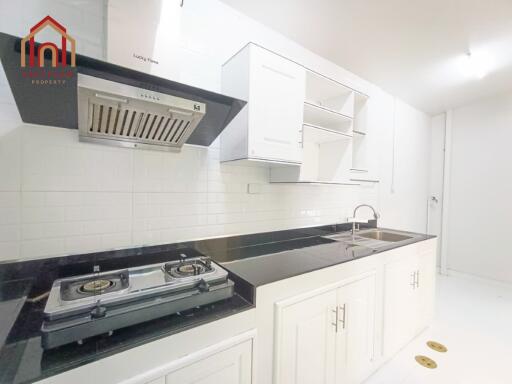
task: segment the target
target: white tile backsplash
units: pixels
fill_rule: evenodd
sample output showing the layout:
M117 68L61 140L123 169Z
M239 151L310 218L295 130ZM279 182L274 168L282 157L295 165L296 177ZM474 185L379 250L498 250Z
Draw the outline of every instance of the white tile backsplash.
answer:
M0 192L0 261L3 259L14 259L19 258L20 254L21 227L21 195L19 191L13 191L9 192Z
M22 139L23 143L22 154L23 171L22 176L22 190L49 191L132 191L132 152L117 148L107 148L96 145L84 145L78 142L78 130L60 129L25 124L22 128Z
M121 247L125 247L131 245L132 229L132 194L128 192L96 192L82 191L64 192L60 191L32 192L22 191L21 196L21 243L22 257L38 257L56 254L69 254Z
M22 133L21 148L21 164L18 191L0 192L0 259L6 260L18 257L29 258L71 254L125 247L166 243L233 234L249 233L323 224L343 221L363 190L366 201L374 202L379 193L376 187L362 189L349 186L331 186L270 184L268 180L269 170L264 167L251 167L234 164L220 164L218 160L219 147L203 148L188 146L178 153L125 149L78 142L76 131L57 128L21 124L16 130ZM259 184L258 193L248 193L248 184ZM0 146L8 138L4 135L0 140Z

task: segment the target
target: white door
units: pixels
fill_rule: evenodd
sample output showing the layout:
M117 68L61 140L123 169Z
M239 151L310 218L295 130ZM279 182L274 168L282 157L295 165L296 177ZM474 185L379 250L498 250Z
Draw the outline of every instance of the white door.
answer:
M360 383L371 374L374 354L375 316L375 275L372 274L359 280L354 281L338 289L338 329L336 353L336 382L340 384Z
M428 223L427 230L429 234L436 235L440 240L442 233L442 222L443 200L445 152L446 116L445 113L432 117L431 131L431 139L430 146L431 150L430 161L431 166L430 173L430 195L428 201ZM440 246L441 242L439 240L438 245L438 256L437 265L440 265Z
M283 384L333 384L335 380L336 315L337 295L336 288L331 290L289 305L278 305L278 318L276 339L278 344L275 363L276 383Z
M303 106L305 95L305 69L299 65L278 55L257 46L251 46L251 64L249 127L249 157L269 159L300 163L302 158L301 149L301 133L303 118Z
M415 284L416 271L418 270L418 259L416 254L410 254L386 264L384 277L385 281L384 312L384 352L385 356L391 356L408 343L413 338L417 331L418 307L417 290Z
M425 252L419 254L419 266L417 276L417 289L419 310L419 314L417 328L417 333L421 332L424 329L432 322L434 314L435 298L436 263L436 248L433 248Z
M186 366L166 375L165 384L249 384L252 382L252 341L246 341Z

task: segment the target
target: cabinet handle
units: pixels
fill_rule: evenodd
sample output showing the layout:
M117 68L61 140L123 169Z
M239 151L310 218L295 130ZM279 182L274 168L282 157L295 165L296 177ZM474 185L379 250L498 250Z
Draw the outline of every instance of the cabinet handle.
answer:
M330 310L334 313L335 313L335 321L334 323L330 323L335 327L335 331L337 334L338 330L338 307L335 308L337 309L334 309Z
M420 272L421 271L417 270L416 275L416 288L419 288L419 283L420 279L419 281Z
M342 329L345 329L346 325L346 304L343 304L345 305L339 307L340 310L344 312L342 312L342 318L338 321L342 323Z
M413 287L414 290L416 287L416 272L415 270L412 274L411 272L412 281L409 285Z

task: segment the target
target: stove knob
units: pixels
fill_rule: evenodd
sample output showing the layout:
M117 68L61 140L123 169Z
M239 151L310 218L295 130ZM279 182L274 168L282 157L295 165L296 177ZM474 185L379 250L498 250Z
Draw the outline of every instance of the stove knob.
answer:
M210 289L210 285L203 279L201 279L197 287L198 287L199 291L202 292L208 292Z
M103 306L98 303L95 307L95 308L91 310L90 314L93 319L97 318L101 318L105 316L107 312L107 308L104 306Z

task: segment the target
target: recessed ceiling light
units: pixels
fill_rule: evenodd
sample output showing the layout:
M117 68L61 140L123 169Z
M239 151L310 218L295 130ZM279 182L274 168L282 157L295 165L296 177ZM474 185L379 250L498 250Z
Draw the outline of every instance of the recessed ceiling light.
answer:
M483 52L469 52L461 58L461 69L466 75L480 79L486 76L489 72L492 66L492 59L490 55Z

